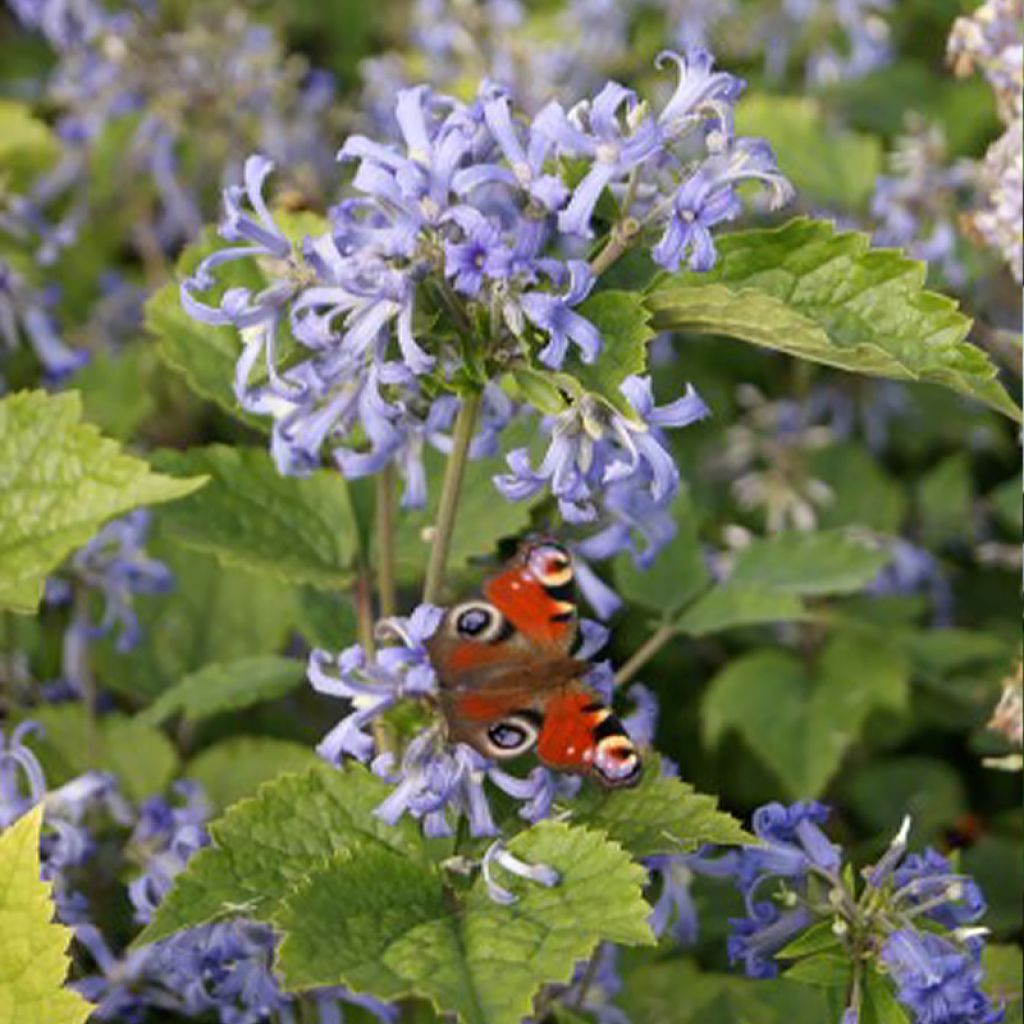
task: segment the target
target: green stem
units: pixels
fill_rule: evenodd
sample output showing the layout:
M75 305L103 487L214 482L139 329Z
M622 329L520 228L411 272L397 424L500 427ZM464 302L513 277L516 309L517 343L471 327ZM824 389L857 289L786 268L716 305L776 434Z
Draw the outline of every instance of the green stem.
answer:
M640 230L640 223L633 218L627 217L614 225L607 243L604 247L590 262L589 268L594 277L599 277L611 267L632 245Z
M481 394L478 392L464 396L455 425L452 450L448 460L443 481L434 536L427 569L423 595L423 603L436 603L441 591L464 478L470 444L474 433L481 402Z
M381 618L396 615L397 607L395 572L395 518L394 497L395 483L393 466L389 464L376 478L376 499L375 508L376 524L377 586Z
M653 657L657 655L676 634L677 630L673 622L663 622L625 663L619 670L615 677L615 686L622 686L629 682Z
M363 648L369 660L375 652L374 631L374 620L372 604L372 592L368 570L364 567L360 567L354 584L353 597L356 613L357 640Z

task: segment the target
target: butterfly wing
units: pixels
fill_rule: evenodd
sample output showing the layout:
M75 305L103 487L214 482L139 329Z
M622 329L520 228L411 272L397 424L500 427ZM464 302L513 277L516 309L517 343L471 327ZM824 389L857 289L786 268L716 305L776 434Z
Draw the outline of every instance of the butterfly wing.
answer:
M617 717L580 681L589 666L569 656L578 631L571 559L565 549L549 541L527 543L503 571L484 583L484 600L468 601L451 608L427 645L441 685L441 702L451 737L498 761L518 757L536 745L539 760L558 771L590 775L606 786L631 785L640 775L640 757Z

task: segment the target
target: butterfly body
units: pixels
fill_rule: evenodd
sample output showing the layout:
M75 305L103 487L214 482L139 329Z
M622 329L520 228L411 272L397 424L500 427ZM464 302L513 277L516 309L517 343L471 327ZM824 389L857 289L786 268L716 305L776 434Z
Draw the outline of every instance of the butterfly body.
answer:
M441 704L452 740L467 743L488 757L505 761L534 748L541 762L559 771L592 776L604 786L615 787L635 784L640 774L640 756L618 719L582 681L590 666L570 655L578 630L571 560L564 548L550 541L527 542L505 569L485 583L483 597L451 607L428 646L440 682Z

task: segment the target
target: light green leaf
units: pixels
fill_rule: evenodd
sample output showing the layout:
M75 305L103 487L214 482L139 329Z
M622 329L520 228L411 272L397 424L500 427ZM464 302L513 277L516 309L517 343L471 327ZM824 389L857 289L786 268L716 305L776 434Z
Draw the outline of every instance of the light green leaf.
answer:
M202 492L168 510L162 521L171 534L186 545L211 553L227 565L252 570L289 582L309 584L323 588L340 588L351 581L357 546L356 528L346 483L339 473L322 469L305 478L282 477L264 449L215 445L182 453L167 451L158 453L157 464L177 473L204 473L211 479Z
M157 533L147 548L151 554L167 563L175 575L175 589L169 594L137 597L136 607L146 640L130 652L118 652L110 638L103 638L94 649L95 666L104 686L135 699L155 696L205 664L279 652L295 623L295 591L266 577L220 566L214 558L165 541Z
M415 858L425 859L424 844L417 825L405 817L396 827L384 823L372 813L392 789L364 768L352 765L343 771L321 764L301 775L286 775L262 786L254 797L240 801L209 827L214 843L194 856L137 942L152 942L178 930L241 914L263 920L272 915L291 888L331 857L358 845L382 846Z
M507 385L516 397L520 397L546 415L555 415L567 409L567 402L562 392L553 382L551 373L526 367L512 371L510 375L511 383Z
M796 656L782 650L762 650L737 659L712 680L703 702L704 734L709 744L716 744L725 732L734 728L761 760L774 770L792 797L815 798L825 789L849 747L855 742L872 712L881 708L896 713L905 710L908 697L908 664L898 649L880 642L868 645L855 635L833 634L812 674Z
M753 584L735 583L730 581L713 588L687 608L675 623L679 631L690 635L699 636L739 627L798 620L805 617L807 613L801 600L796 594Z
M27 104L0 97L0 178L7 192L16 193L24 191L30 184L33 178L49 164L59 153L60 147L47 125L33 116Z
M531 1013L533 997L544 983L569 981L576 963L586 958L602 940L634 945L654 942L646 920L649 910L641 895L645 872L617 845L595 832L554 822L543 822L511 839L508 849L523 861L551 866L561 875L559 885L547 887L510 876L497 867L500 879L519 899L509 907L492 901L480 877L461 900L446 895L436 870L379 849L357 849L334 860L299 884L274 919L285 933L278 960L288 988L296 989L338 983L388 999L411 994L430 998L439 1010L455 1013L466 1024L516 1024Z
M321 590L307 586L299 589L297 609L298 617L297 628L310 647L319 647L331 651L339 651L356 641L356 612L350 595L342 592Z
M252 796L262 784L287 773L300 773L316 766L319 760L311 747L292 741L260 736L233 736L204 750L192 758L185 767L184 775L199 782L214 808L220 812L244 797Z
M924 289L926 266L895 250L871 249L868 235L856 232L836 233L832 223L799 218L777 229L751 230L718 238L718 262L707 273L686 272L661 278L647 296L654 330L684 330L727 335L794 356L854 372L897 379L931 381L980 401L1020 422L1020 410L998 382L994 365L983 351L965 341L971 324L951 299Z
M833 498L819 511L819 526L823 528L851 526L864 526L889 534L899 534L907 509L907 497L904 489L863 446L851 443L831 445L811 455L809 461L811 475L826 484Z
M757 94L745 97L736 109L736 129L739 134L759 136L770 140L781 169L794 185L802 198L817 204L835 204L844 209L864 205L874 193L877 175L881 173L883 152L880 140L875 136L831 129L820 101L809 97Z
M137 720L150 725L157 724L178 713L192 721L278 699L296 689L305 680L305 663L296 659L268 656L258 656L231 662L212 663L187 676L178 684L163 692L154 704L138 716Z
M706 586L708 578L697 531L697 517L687 497L682 494L673 507L673 516L677 525L677 533L671 542L659 551L652 565L645 570L637 570L630 555L623 555L616 559L614 569L616 589L625 600L670 615L676 612Z
M676 778L662 775L657 760L644 766L644 774L638 786L627 791L600 792L595 789L586 790L572 805L574 822L603 831L612 839L624 846L636 857L692 851L705 842L721 845L743 844L755 841L734 817L717 809L717 798L695 792L692 786Z
M93 1007L77 993L63 986L69 965L67 951L72 935L71 930L53 922L54 910L51 895L51 883L40 880L39 848L42 808L37 806L0 834L0 1024L82 1024L91 1013Z
M633 415L620 390L621 384L628 376L642 374L646 367L646 345L655 333L649 325L650 316L644 304L643 297L637 293L624 291L604 291L594 295L579 307L578 312L593 323L602 335L603 347L594 364L584 364L574 351L566 361L564 370L575 378L589 391L599 395L624 412Z
M0 607L31 615L39 602L45 577L75 548L85 543L105 521L141 505L170 501L194 491L204 482L200 479L175 479L152 472L146 462L124 453L116 442L102 437L94 426L80 422L81 402L76 391L51 396L41 392L22 392L0 399Z
M172 744L159 730L119 714L106 714L92 723L86 710L79 703L34 708L31 717L42 726L43 736L33 740L50 786L58 786L91 769L104 770L115 774L128 795L137 800L162 793L174 777L177 767L177 754Z
M840 531L825 531L811 533L794 531L755 541L739 553L729 578L732 583L746 583L807 596L855 592L871 582L888 561L888 555Z

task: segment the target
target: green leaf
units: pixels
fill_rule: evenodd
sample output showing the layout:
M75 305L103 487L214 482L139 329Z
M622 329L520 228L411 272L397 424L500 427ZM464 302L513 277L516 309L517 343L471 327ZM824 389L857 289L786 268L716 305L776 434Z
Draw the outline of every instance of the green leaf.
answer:
M895 250L871 249L868 235L856 232L837 233L830 222L799 218L779 228L739 232L718 238L718 262L707 273L686 272L661 278L646 298L654 330L691 331L723 334L804 359L862 374L936 383L983 402L1020 423L1022 413L997 380L995 367L982 350L965 341L972 322L957 310L955 301L924 289L926 266Z
M717 809L718 798L695 792L692 786L676 778L662 775L657 761L644 765L644 774L638 786L628 791L601 792L594 789L587 789L572 805L574 822L603 831L612 839L625 847L637 858L651 855L692 851L705 842L721 845L745 844L755 841L734 817Z
M673 508L673 516L677 525L677 532L672 541L659 551L652 565L645 570L637 570L630 555L623 555L616 559L614 573L617 592L627 601L671 615L676 612L706 586L708 578L697 530L697 517L688 498L684 495L678 498Z
M241 800L209 827L213 844L194 855L138 941L149 943L181 929L241 914L267 921L291 888L330 858L355 846L381 846L425 860L425 846L417 825L406 817L394 827L378 819L372 812L390 793L392 788L362 767L352 765L343 771L320 764L301 775L285 775L261 787L253 798Z
M970 462L965 453L958 453L944 459L934 466L919 482L917 490L917 505L924 540L929 547L940 547L944 542L957 540L971 535L974 492Z
M439 1010L454 1013L467 1024L516 1024L531 1013L533 997L544 983L569 981L576 963L588 957L601 940L635 945L653 943L646 919L650 909L640 896L645 872L617 845L595 832L554 822L543 822L511 839L508 849L524 862L551 866L560 873L559 885L548 887L515 878L498 869L500 883L514 892L518 901L508 907L493 902L481 877L459 901L446 893L436 869L406 860L381 849L358 849L335 859L296 888L274 920L285 932L278 963L291 990L338 983L388 999L410 994L428 997Z
M227 565L253 570L288 582L306 583L323 588L341 588L351 581L357 546L356 529L346 483L339 473L322 469L305 478L282 477L264 449L215 445L182 453L167 451L158 453L157 464L177 473L204 473L211 479L202 492L168 510L162 520L171 534L188 546L211 553Z
M537 501L509 502L501 498L494 486L492 476L507 470L503 459L492 458L471 462L467 465L449 557L450 574L467 570L473 561L493 554L500 539L522 535L529 527L531 506ZM410 584L421 580L428 560L440 494L445 458L438 453L428 449L425 456L428 481L428 501L426 509L405 509L397 522L395 534L396 568L401 580Z
M850 526L866 526L884 533L899 534L907 509L907 497L904 489L864 447L853 443L830 445L809 457L810 474L829 486L833 498L819 512L819 525L823 528Z
M252 796L262 784L287 773L300 773L316 766L319 760L311 747L292 741L260 736L234 736L210 747L193 757L186 765L184 775L199 782L215 809L220 812L244 797Z
M869 970L866 974L862 990L863 1000L860 1017L861 1024L910 1024L910 1019L897 1001L891 980L874 970Z
M845 209L864 206L874 193L877 175L881 173L883 152L880 140L875 136L835 130L830 126L820 102L809 97L757 94L745 97L736 109L736 129L739 134L769 138L782 171L794 185L802 198L821 205L834 204Z
M0 97L0 177L6 193L20 193L27 189L35 176L54 160L60 151L60 147L47 125L33 116L27 104ZM10 54L5 53L5 62Z
M51 896L51 883L40 880L39 844L43 808L38 805L0 834L0 1021L4 1024L80 1024L91 1014L93 1007L77 993L63 986L69 965L67 950L72 937L72 930L53 922L54 908Z
M986 946L982 955L982 962L985 972L983 987L997 1005L1004 1005L1006 1009L1006 1024L1018 1024L1024 1016L1024 954L1019 946L1007 944L990 944Z
M299 589L298 596L298 618L297 627L309 646L322 648L332 651L339 651L356 641L356 615L352 600L348 594L322 590L307 586Z
M119 714L107 714L92 722L84 707L75 703L34 708L30 717L42 726L43 735L32 743L37 748L49 785L58 786L93 768L114 773L129 796L137 800L162 793L174 777L177 769L177 754L172 744L158 729Z
M84 418L96 424L104 433L123 441L129 440L138 426L156 410L153 381L154 369L159 369L159 363L154 357L151 347L141 344L134 344L126 347L115 356L101 352L93 353L89 363L77 373L74 379L75 387L81 392Z
M595 294L579 307L578 312L593 323L602 335L604 345L595 363L585 365L574 352L565 362L565 371L575 378L589 391L599 395L630 416L634 415L621 393L620 386L628 376L642 374L646 367L646 344L656 333L649 327L649 316L642 296L635 292L619 291L606 291Z
M194 721L229 711L239 710L263 702L279 699L298 687L305 678L305 663L296 659L267 656L259 656L226 663L212 663L187 676L178 684L163 692L154 704L139 715L137 720L146 724L157 724L177 714Z
M833 921L825 920L811 926L775 954L776 958L782 960L793 960L833 949L840 946L840 941L833 930Z
M75 548L85 543L105 521L141 505L164 502L187 495L203 484L201 479L175 479L152 472L146 462L123 453L117 443L101 436L94 426L80 422L81 402L76 391L51 396L41 392L22 392L0 399L0 607L31 615L40 600L45 577Z
M728 582L713 588L687 608L676 622L678 630L689 635L699 636L739 627L798 620L805 617L807 613L801 600L796 594L752 584Z
M148 548L151 554L168 564L175 576L175 589L169 594L136 597L136 607L146 640L130 652L118 652L111 638L103 638L93 650L97 673L105 686L132 698L153 697L209 663L279 652L295 623L295 596L292 589L253 573L227 569L210 556L164 541L157 532Z
M541 412L547 415L556 415L567 408L567 402L562 392L553 382L551 372L522 368L511 372L512 385L519 395Z
M746 583L807 596L855 592L871 582L888 561L887 554L839 531L826 531L811 533L794 531L755 541L739 553L729 578L732 583Z
M850 957L844 953L825 952L817 953L798 961L786 971L784 976L788 981L824 988L840 988L846 986L851 973Z
M908 697L908 665L898 649L879 643L865 645L857 635L835 634L829 641L812 675L795 655L779 650L761 650L734 661L712 680L703 703L704 734L708 744L716 744L727 730L736 729L759 758L774 770L792 797L814 798L823 791L838 768L846 751L857 739L872 712L879 708L895 712L904 711Z

